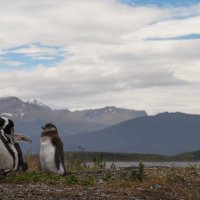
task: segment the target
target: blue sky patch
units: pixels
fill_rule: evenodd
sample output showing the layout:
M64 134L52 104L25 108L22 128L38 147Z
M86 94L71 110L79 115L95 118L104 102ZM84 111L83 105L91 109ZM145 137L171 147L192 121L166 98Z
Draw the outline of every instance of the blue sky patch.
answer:
M162 7L175 6L191 6L189 5L200 3L200 0L120 0L120 2L125 3L132 6L137 5L150 5Z
M65 55L66 52L64 51L62 47L56 46L45 45L38 43L33 43L35 44L27 45L23 45L12 48L6 49L0 52L0 69L8 70L19 69L29 70L39 65L42 65L47 67L50 66L54 65L60 62L64 59Z
M187 34L189 35L185 35L174 37L154 37L148 38L145 40L150 40L154 41L158 40L156 41L165 40L189 40L200 39L200 34Z

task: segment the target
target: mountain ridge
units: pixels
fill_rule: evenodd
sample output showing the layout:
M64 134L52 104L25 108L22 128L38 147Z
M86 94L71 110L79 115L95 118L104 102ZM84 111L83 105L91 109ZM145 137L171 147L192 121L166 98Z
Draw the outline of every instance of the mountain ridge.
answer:
M0 112L1 116L7 117L13 120L15 124L17 132L21 132L27 134L33 139L33 143L32 148L34 152L38 151L39 145L39 139L41 132L41 126L47 123L52 123L56 125L59 131L61 136L66 136L86 132L90 132L108 127L126 120L132 118L147 115L145 111L128 110L128 109L119 108L112 106L107 107L98 109L91 109L79 111L72 111L72 112L67 109L57 110L53 110L49 107L36 100L25 102L20 99L16 97L4 97L0 99Z
M113 126L97 131L80 135L79 134L73 137L69 137L68 139L71 143L69 144L72 148L73 144L82 144L83 148L87 151L96 151L115 152L138 153L149 153L156 154L173 155L188 151L194 151L200 147L199 140L200 142L200 115L195 115L178 112L174 113L169 113L165 112L157 115L151 116L144 116L133 119L131 119Z
M2 100L0 97L0 113L12 119L15 123L17 132L25 133L33 139L32 152L35 153L39 151L39 140L41 132L41 126L49 122L53 123L57 126L60 135L64 142L65 150L70 151L79 151L80 146L87 151L134 153L145 153L169 155L175 155L184 152L194 151L200 148L199 140L200 142L200 115L177 112L172 113L168 112L160 113L156 115L147 115L145 111L138 111L119 108L112 106L96 109L89 109L81 111L69 111L68 109L58 110L53 110L49 107L35 101L31 102L24 102L15 97L10 97Z

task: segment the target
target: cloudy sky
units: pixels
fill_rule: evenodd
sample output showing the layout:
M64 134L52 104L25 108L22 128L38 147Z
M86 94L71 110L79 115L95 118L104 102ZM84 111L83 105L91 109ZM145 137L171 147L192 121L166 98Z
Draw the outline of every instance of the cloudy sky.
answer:
M156 0L44 0L25 1L0 0L0 97L11 96L16 96L25 101L35 98L54 109L67 108L71 110L93 108L98 108L110 105L139 110L146 110L150 115L166 111L173 112L177 111L200 114L200 0L168 0L164 1Z

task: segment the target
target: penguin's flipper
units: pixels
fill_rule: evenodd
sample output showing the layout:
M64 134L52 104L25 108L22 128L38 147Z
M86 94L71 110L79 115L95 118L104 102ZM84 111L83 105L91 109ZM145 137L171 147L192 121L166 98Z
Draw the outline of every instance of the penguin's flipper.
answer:
M59 169L60 169L60 163L62 162L60 154L57 148L56 147L55 154L55 158L56 168Z
M52 140L53 145L54 145L56 150L55 151L55 161L57 169L60 169L60 163L62 163L64 167L64 155L63 144L59 137L53 137Z
M14 144L14 145L18 153L18 160L19 158L18 169L20 171L26 171L28 168L28 166L26 162L24 161L21 148L19 144L17 143Z
M13 138L11 139L13 139L15 143L20 142L25 142L32 143L31 137L30 139L28 136L17 134L12 134L14 135L10 135L8 136Z

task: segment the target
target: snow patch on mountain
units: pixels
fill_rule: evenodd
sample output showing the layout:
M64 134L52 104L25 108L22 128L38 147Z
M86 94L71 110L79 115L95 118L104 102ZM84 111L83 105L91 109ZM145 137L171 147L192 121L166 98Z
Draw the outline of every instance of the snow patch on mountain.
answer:
M12 113L1 113L1 116L10 117L14 116L13 115Z
M27 103L33 105L35 105L41 107L50 109L48 106L39 101L35 99L30 99L32 100L28 100Z

